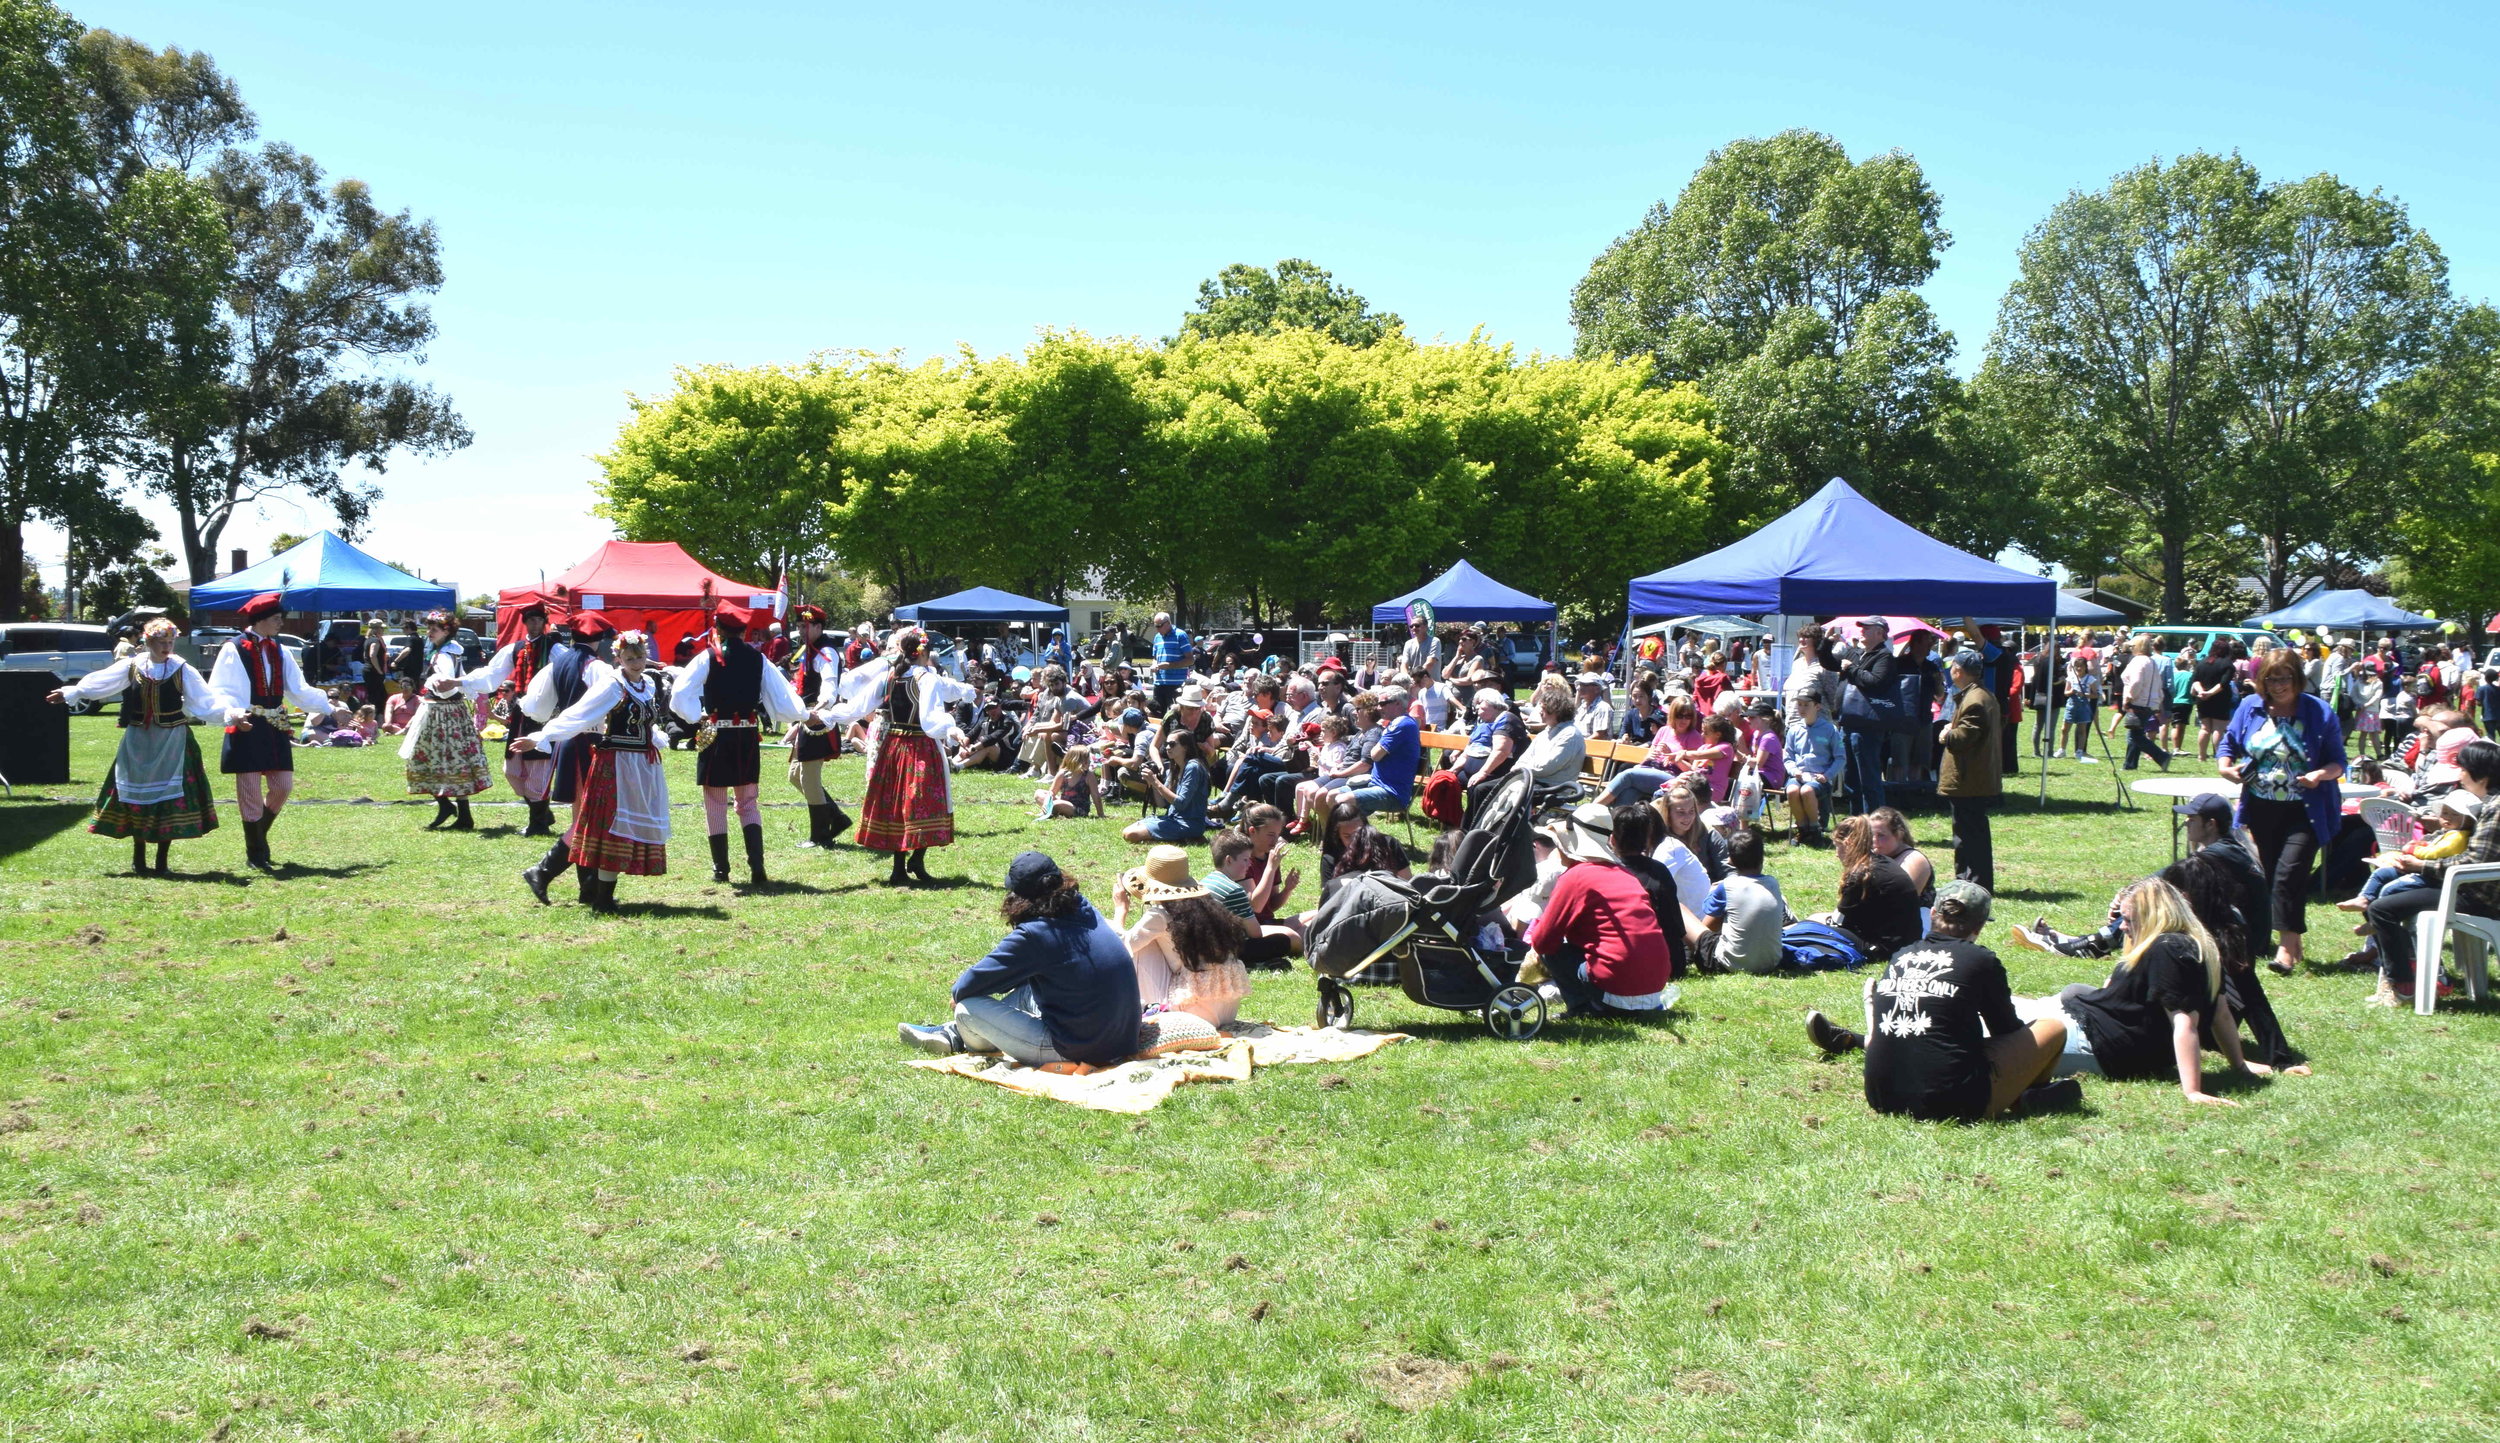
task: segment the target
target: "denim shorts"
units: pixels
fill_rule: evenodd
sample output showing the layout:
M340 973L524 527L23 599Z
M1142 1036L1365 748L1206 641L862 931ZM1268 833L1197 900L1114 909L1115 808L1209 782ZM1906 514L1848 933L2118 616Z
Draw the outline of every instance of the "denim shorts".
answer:
M1386 811L1403 810L1410 802L1386 788L1372 783L1366 782L1349 787L1347 794L1357 805L1360 812L1365 815Z

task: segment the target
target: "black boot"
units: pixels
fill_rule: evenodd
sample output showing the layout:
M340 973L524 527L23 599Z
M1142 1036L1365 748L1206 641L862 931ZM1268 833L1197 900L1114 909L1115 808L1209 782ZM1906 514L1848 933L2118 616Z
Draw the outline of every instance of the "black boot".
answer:
M455 799L456 818L451 829L471 832L475 826L471 811L470 802L467 796Z
M457 813L451 798L443 796L437 796L437 813L426 825L425 829L429 830L440 829L454 819Z
M551 905L548 889L572 865L567 844L560 840L533 866L520 875L541 905Z
M852 820L840 803L829 796L824 805L827 820L823 845L830 847L840 840L841 835L853 825Z
M170 842L161 840L156 844L155 871L160 875L170 874L169 861Z
M132 841L132 871L134 875L146 875L148 871L146 850L147 844L144 838L134 837Z
M615 914L618 910L616 899L616 879L594 878L591 884L592 888L590 904L593 911L604 914Z
M708 840L713 864L712 880L718 884L730 881L728 845L726 833L709 834Z
M803 849L817 849L826 845L826 820L822 803L806 803L808 815L808 834L806 839L797 845Z
M927 884L933 881L925 866L926 847L910 851L908 865L910 874L914 881L921 884Z
M599 892L598 881L594 870L587 867L577 869L577 878L578 900L584 907L596 909Z
M269 836L274 824L274 815L264 815L260 820L246 824L249 865L257 870L274 875L277 870L270 847Z
M761 885L768 881L764 866L764 844L763 829L761 824L743 824L742 831L745 853L750 874L751 885Z
M552 806L546 800L528 802L529 821L522 835L526 837L548 836L554 833Z
M911 880L907 871L908 853L899 850L892 854L891 872L885 884L889 886L907 886Z

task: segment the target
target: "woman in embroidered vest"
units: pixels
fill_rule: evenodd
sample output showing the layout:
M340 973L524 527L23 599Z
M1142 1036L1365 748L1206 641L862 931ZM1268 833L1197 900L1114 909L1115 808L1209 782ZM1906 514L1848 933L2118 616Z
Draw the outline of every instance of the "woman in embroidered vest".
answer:
M567 840L573 864L584 875L584 898L595 911L616 912L616 879L621 875L665 875L670 824L668 787L657 745L660 703L656 678L649 673L649 642L644 632L628 631L617 636L613 648L616 666L598 668L594 681L579 701L516 744L516 750L555 750L577 737L587 738L591 748L590 762L575 794L574 819Z
M893 633L884 656L845 675L839 700L825 719L837 727L873 717L869 776L857 838L864 847L893 854L888 886L929 883L924 854L930 847L950 845L953 837L948 771L942 748L959 732L950 706L976 697L973 687L949 678L925 662L926 638L920 627L905 626Z
M146 847L155 842L155 872L167 873L170 842L203 836L217 827L211 792L193 727L194 721L223 722L227 708L193 665L171 654L178 628L161 616L146 624L143 651L87 675L78 683L48 693L50 702L97 702L121 695L121 738L114 763L101 789L88 830L98 835L131 838L133 874L148 874Z
M399 755L406 761L407 790L413 795L435 795L438 812L425 828L475 829L468 799L492 786L492 772L484 752L473 711L473 699L500 684L487 669L464 676L462 645L453 638L454 624L448 615L436 611L425 618L426 671L419 689L422 699Z

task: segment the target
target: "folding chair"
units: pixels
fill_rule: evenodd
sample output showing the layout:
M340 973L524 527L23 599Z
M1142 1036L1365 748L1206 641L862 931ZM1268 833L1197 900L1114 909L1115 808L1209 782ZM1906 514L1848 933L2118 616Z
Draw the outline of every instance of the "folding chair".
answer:
M2430 1016L2435 1009L2443 943L2453 934L2460 971L2465 975L2467 999L2480 1003L2489 993L2489 957L2494 947L2500 947L2500 919L2458 912L2454 909L2461 884L2500 879L2500 862L2450 866L2443 876L2439 908L2416 915L2414 1006L2418 1015Z

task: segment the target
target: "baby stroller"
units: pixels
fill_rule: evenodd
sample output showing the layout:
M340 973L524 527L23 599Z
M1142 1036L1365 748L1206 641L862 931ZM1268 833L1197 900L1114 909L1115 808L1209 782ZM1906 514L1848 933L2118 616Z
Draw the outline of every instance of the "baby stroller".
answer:
M1531 775L1517 771L1487 795L1459 839L1447 874L1427 873L1408 883L1382 872L1348 876L1322 905L1311 931L1309 954L1318 982L1317 1024L1341 1028L1352 1020L1353 985L1387 981L1389 972L1410 1000L1426 1007L1479 1014L1493 1035L1521 1042L1537 1036L1547 1020L1546 1002L1536 989L1517 983L1522 958L1478 944L1479 918L1535 881L1535 864L1530 839Z

